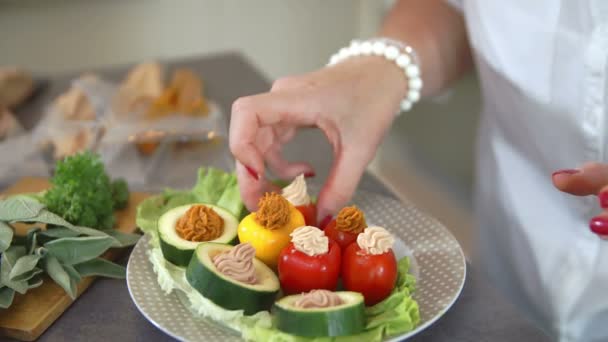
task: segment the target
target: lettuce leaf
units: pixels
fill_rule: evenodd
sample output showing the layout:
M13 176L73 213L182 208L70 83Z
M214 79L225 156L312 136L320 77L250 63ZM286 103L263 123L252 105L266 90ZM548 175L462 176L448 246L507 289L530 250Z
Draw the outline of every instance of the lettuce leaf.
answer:
M214 204L218 202L224 192L233 180L235 176L218 169L212 168L200 168L198 172L198 179L196 184L191 191L196 197L199 202Z
M162 290L168 294L175 291L183 305L184 305L191 311L194 316L208 318L238 332L242 333L255 327L266 328L271 328L271 318L270 313L266 311L262 311L250 316L245 316L242 310L227 310L217 305L200 294L200 293L190 286L186 279L185 273L185 269L171 264L165 260L159 247L152 247L148 252L149 259L157 276L157 280Z
M233 214L240 220L248 213L244 209L244 205L241 199L240 192L235 174L233 177L218 200L216 204L221 207L227 210Z
M144 232L153 236L153 242L156 238L157 224L159 217L169 210L182 205L200 202L215 204L226 209L240 219L244 206L240 194L235 174L212 168L200 168L198 172L198 177L195 185L190 191L167 189L162 193L158 195L150 197L141 202L137 209L136 222L137 226Z

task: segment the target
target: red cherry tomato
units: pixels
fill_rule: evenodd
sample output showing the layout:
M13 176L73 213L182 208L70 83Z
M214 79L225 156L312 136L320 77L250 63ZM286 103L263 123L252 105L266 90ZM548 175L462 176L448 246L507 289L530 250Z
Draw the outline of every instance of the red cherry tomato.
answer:
M317 221L316 214L317 216L316 204L315 204L311 202L307 205L301 206L297 206L296 209L300 211L304 217L305 223L308 226L312 226L316 227L317 225Z
M347 248L351 244L356 241L358 234L343 231L336 229L336 221L334 218L324 229L325 234L331 239L337 242L343 250Z
M335 290L337 285L340 272L341 258L341 251L338 245L330 239L328 253L321 255L310 256L300 251L291 243L281 251L279 256L278 267L279 278L282 290L286 294L295 294L309 291L315 289L320 289Z
M365 299L365 304L369 306L377 303L388 297L394 288L397 277L397 264L396 259L392 250L380 255L371 255L362 250L356 242L347 247L343 253L342 268L342 278L345 289L349 291L353 291L362 293Z

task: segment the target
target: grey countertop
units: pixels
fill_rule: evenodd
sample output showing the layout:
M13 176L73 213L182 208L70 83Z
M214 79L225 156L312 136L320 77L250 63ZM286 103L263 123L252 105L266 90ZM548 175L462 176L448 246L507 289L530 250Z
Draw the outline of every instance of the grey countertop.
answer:
M104 279L99 279L41 336L40 341L161 341L172 340L146 320L138 311L130 298L125 281ZM487 283L475 268L470 267L462 294L451 309L439 320L423 332L410 340L415 341L543 341L549 340L543 333L522 318L508 302ZM190 67L198 71L205 81L207 95L218 102L225 111L229 112L231 103L238 97L264 91L269 88L269 82L242 56L236 53L228 53L218 55L174 61L166 61L168 65ZM287 148L288 155L310 161L317 170L317 181L324 179L331 161L331 149L317 131L307 131L300 135ZM71 78L79 73L49 78L45 85L35 97L17 112L25 126L30 129L40 116L41 110L52 99L67 88ZM371 175L365 174L359 188L395 197L389 190ZM102 75L111 79L121 78L127 67L122 66L98 70ZM126 264L128 257L121 261Z

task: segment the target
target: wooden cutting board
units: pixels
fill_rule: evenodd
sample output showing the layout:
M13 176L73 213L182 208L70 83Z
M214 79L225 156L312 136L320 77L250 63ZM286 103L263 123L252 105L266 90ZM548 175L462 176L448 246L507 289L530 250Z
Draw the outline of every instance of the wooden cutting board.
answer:
M50 278L45 277L44 282L40 287L29 290L25 295L16 294L13 303L10 308L0 312L0 335L26 341L32 341L36 339L74 302L59 285L55 284ZM116 212L117 220L117 229L126 233L134 233L137 229L135 222L137 205L149 195L142 193L131 193L127 208ZM46 179L38 178L24 178L5 191L1 195L10 195L14 194L41 191L49 187L49 183ZM78 297L93 283L95 277L85 277L78 286ZM121 256L127 249L111 249L103 256L113 261ZM24 227L17 227L17 234L23 234Z

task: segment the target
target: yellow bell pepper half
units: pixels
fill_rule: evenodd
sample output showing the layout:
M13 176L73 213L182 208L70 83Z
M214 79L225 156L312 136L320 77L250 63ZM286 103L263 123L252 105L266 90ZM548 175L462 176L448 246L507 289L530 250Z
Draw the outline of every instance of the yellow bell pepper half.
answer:
M291 239L290 234L295 229L305 225L304 216L294 207L290 205L290 218L286 225L277 229L271 230L259 224L255 219L255 213L251 213L242 220L238 227L238 236L240 243L249 243L256 249L256 257L270 267L276 269L279 255L282 249L288 245Z

